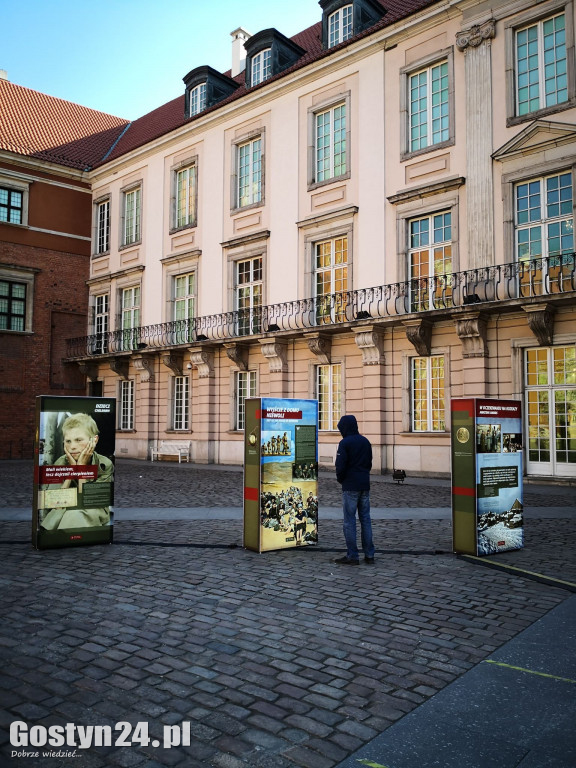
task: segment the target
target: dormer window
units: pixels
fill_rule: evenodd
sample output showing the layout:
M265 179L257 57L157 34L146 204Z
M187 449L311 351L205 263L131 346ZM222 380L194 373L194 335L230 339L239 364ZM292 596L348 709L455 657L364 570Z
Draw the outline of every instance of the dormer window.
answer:
M251 64L251 86L257 85L270 77L272 73L272 52L270 47L261 51L252 57Z
M202 83L190 90L189 116L193 116L198 114L206 108L206 83Z
M346 5L330 15L328 19L328 47L332 47L350 38L353 33L353 5Z

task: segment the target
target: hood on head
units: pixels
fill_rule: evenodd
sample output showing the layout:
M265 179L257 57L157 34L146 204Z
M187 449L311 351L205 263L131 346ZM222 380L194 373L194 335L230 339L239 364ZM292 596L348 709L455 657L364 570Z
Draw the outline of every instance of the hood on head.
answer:
M354 434L358 434L358 426L356 418L354 415L343 415L337 425L342 437L346 437Z

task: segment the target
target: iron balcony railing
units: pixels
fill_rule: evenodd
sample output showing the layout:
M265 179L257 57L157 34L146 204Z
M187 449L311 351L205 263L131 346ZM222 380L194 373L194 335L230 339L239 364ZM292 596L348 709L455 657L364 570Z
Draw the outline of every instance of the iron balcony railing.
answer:
M576 253L553 256L417 279L370 288L347 291L307 299L291 301L244 310L240 310L69 339L67 343L67 359L74 359L154 348L167 348L209 341L224 341L283 331L298 331L359 321L367 322L417 313L535 297L549 297L576 291Z

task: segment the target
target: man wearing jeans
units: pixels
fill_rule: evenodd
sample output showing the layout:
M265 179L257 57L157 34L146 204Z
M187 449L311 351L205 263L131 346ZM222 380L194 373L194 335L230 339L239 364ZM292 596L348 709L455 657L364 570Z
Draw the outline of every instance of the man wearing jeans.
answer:
M339 420L338 427L343 439L339 443L335 464L337 481L342 485L343 497L343 530L347 548L346 556L336 559L334 563L346 565L359 565L359 554L356 538L356 510L360 521L361 531L361 540L365 563L374 565L374 549L370 512L370 472L372 465L372 448L368 439L359 433L357 421L355 415L345 415Z

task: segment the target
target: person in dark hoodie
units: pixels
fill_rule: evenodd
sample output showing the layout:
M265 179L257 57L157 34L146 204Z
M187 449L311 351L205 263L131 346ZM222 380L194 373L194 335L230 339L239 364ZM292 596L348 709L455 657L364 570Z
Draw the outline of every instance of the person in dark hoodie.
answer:
M355 415L343 415L338 424L338 428L343 438L339 443L335 465L337 482L341 483L343 495L343 530L347 549L346 556L334 560L336 564L359 565L359 551L357 545L356 511L357 511L361 529L361 540L365 563L373 565L375 551L372 534L370 511L370 472L372 465L372 447L368 439L359 433L357 421Z

